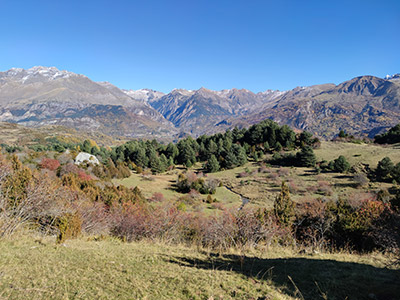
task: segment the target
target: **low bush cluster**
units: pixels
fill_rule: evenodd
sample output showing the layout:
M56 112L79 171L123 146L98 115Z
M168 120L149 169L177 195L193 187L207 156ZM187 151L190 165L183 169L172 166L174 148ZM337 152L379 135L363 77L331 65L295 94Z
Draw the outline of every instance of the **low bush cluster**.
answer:
M188 193L192 190L196 190L202 194L215 194L217 188L219 184L219 181L215 179L210 179L203 176L199 177L194 173L190 172L188 173L179 175L176 186L177 186L177 191L183 193Z

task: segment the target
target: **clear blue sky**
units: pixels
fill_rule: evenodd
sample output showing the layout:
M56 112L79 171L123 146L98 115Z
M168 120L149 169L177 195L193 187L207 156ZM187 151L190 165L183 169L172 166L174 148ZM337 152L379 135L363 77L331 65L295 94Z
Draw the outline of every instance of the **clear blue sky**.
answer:
M262 1L184 0L103 1L9 0L0 0L0 71L15 67L29 68L36 65L51 66L86 75L96 81L108 81L122 88L131 89L150 88L167 92L174 88L198 89L202 86L212 89L246 88L256 92L271 89L285 90L300 86L331 82L336 84L356 76L368 74L378 76L400 72L400 0L381 0L377 1L361 0L333 1L323 0Z

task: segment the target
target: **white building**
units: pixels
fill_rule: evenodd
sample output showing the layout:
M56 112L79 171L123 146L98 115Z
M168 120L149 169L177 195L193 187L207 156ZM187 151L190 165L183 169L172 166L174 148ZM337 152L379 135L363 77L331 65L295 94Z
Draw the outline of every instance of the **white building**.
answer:
M84 162L87 162L98 165L99 163L99 161L96 156L93 155L85 152L81 152L76 156L75 160L75 164L80 164Z

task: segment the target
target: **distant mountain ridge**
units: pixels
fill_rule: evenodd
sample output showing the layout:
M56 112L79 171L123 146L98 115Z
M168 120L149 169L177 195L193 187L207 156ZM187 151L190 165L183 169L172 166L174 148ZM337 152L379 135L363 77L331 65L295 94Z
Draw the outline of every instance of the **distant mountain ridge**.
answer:
M222 131L235 126L247 126L269 118L281 124L287 124L298 130L307 130L323 138L331 138L342 129L351 134L372 136L400 122L400 74L387 76L383 79L373 76L360 76L339 84L325 84L296 88L288 91L268 90L257 94L245 89L235 89L215 91L204 88L193 90L176 89L167 94L150 89L130 90L122 90L108 82L94 82L85 76L66 71L61 71L54 67L42 67L38 66L26 70L14 68L0 73L0 121L12 122L35 127L46 125L61 125L79 129L98 131L111 135L142 138L165 137L172 138L188 134L195 136Z
M94 82L85 76L66 71L61 71L54 67L34 67L28 70L20 69L14 69L4 72L0 72L0 121L15 122L23 125L36 127L46 125L63 125L79 129L101 131L107 134L134 137L159 136L175 134L175 127L146 102L140 101L132 98L118 88L109 83L100 83Z

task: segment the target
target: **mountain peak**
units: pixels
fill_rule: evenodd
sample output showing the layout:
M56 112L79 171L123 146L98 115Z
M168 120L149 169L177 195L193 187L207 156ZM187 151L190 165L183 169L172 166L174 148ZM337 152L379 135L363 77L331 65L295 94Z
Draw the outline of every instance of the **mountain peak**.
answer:
M390 75L386 75L384 79L388 80L395 79L400 79L400 73L395 73L397 74Z
M340 92L347 93L354 93L358 95L372 95L377 89L377 88L385 82L385 80L374 76L368 75L364 76L360 76L356 77L337 86L337 90Z
M150 89L141 89L137 90L122 90L123 92L132 98L136 100L144 101L145 102L150 101L154 101L164 96L164 93Z
M32 79L37 78L44 78L48 80L53 80L61 78L68 78L74 76L82 76L84 75L79 75L68 71L62 70L57 69L56 67L35 66L29 69L17 68L12 68L8 71L2 72L6 77L10 77L17 80L22 83L30 83Z

